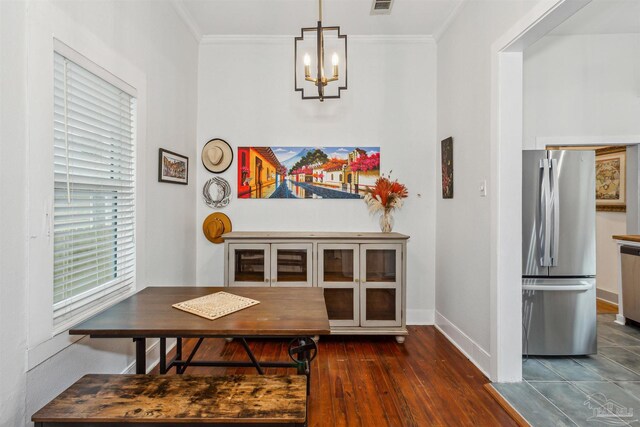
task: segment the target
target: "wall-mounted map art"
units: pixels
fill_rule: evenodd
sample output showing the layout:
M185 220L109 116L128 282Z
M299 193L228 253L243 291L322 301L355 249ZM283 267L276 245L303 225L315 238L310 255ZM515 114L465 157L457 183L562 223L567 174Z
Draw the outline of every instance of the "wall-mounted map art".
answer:
M373 186L380 175L380 147L273 147L238 147L237 163L238 171L238 198L287 198L310 199L315 198L338 199L359 199L364 197L365 190Z
M596 210L601 211L611 211L626 212L626 147L607 147L596 150Z

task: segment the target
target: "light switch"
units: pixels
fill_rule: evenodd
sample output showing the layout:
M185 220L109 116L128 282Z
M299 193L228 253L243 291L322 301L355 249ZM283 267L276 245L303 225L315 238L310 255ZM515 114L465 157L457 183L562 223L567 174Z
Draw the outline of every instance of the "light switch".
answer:
M486 180L482 180L479 185L480 197L486 197L487 195L487 185Z

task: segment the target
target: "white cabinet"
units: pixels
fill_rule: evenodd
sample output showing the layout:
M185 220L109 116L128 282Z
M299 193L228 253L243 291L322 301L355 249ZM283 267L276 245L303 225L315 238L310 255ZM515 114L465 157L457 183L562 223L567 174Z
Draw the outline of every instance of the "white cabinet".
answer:
M360 265L359 261L360 249L358 244L318 243L318 286L323 287L328 316L332 327L347 326L360 326L360 289L359 285L360 277Z
M234 286L270 286L270 244L241 243L229 246L228 256L229 274L227 283Z
M402 326L402 244L361 244L360 249L360 269L361 273L360 286L360 303L361 307L360 320L360 326Z
M225 286L318 286L324 288L324 296L332 334L378 334L395 335L398 342L403 342L406 334L406 243L408 236L397 233L344 233L232 232L225 235Z
M287 286L291 287L300 286L313 286L313 256L312 243L271 243L271 286Z
M313 244L311 243L234 243L227 245L226 286L313 286Z

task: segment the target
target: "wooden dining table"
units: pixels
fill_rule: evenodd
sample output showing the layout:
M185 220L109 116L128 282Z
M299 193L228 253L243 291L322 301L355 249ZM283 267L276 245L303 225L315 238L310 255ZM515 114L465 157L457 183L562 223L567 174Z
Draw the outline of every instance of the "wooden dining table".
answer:
M299 374L305 374L309 377L311 363L318 351L314 337L331 333L322 288L312 287L211 287L181 286L177 287L148 287L140 291L72 328L69 333L73 335L88 335L93 338L132 338L136 345L136 374L146 374L146 339L156 338L160 339L160 373L163 374L175 366L177 374L182 374L190 366L245 367L254 367L261 375L264 367L287 367L296 368ZM260 303L213 320L208 319L174 308L174 304L220 291L226 292L256 300ZM204 338L217 338L238 339L246 351L249 361L212 360L193 360ZM290 340L288 351L291 361L261 361L256 358L247 341L252 338L281 338ZM166 349L166 338L177 338L175 356L167 362ZM182 342L183 338L198 338L197 342L188 356L184 358Z

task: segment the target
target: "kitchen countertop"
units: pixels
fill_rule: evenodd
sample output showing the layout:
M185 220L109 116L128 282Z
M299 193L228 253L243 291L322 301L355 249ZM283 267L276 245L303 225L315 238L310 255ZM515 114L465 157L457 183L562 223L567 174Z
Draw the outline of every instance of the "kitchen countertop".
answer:
M611 237L615 240L621 240L635 242L640 243L640 235L614 235Z

